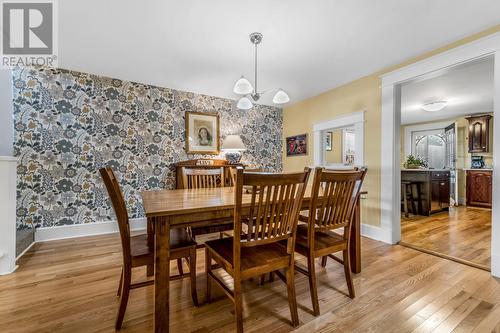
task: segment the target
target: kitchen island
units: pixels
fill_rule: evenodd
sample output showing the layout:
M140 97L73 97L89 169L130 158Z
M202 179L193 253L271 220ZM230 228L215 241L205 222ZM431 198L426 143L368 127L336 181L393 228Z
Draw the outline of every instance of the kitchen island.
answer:
M401 181L416 183L419 189L418 193L413 192L413 198L417 203L419 215L424 215L429 216L430 214L439 212L449 209L450 201L450 171L447 169L401 169Z

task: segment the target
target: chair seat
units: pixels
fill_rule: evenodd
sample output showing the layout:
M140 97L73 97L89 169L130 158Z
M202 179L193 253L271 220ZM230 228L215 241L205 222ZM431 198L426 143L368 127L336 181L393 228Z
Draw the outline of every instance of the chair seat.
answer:
M265 266L274 267L269 271L273 271L283 267L287 267L290 256L286 251L286 247L276 243L272 243L270 244L261 245L250 247L241 247L241 265L242 277L246 278L254 275L251 272L252 268L258 268L261 270L256 275L262 274L262 267ZM223 261L225 268L231 268L233 265L233 237L226 238L208 241L205 244L206 248L212 252L212 258L216 260L219 259ZM233 269L226 269L231 274Z
M139 265L144 265L144 262L154 261L154 250L150 250L148 245L147 234L140 234L142 235L131 236L130 240L132 260ZM196 243L184 228L175 228L170 230L170 248L173 252L177 249L182 249L191 247L196 245Z
M340 251L347 247L347 241L340 235L332 231L315 231L315 246L314 251L321 253L324 251L330 251L329 253ZM303 224L297 225L297 232L295 250L303 255L307 255L309 252L309 247L307 233L307 225Z

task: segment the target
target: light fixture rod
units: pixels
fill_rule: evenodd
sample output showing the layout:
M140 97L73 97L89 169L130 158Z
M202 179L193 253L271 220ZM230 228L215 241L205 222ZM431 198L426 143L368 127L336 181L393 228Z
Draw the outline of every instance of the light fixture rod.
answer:
M256 94L258 93L257 78L257 45L259 44L255 43L255 52L254 69L254 79L255 77L254 86L254 93Z

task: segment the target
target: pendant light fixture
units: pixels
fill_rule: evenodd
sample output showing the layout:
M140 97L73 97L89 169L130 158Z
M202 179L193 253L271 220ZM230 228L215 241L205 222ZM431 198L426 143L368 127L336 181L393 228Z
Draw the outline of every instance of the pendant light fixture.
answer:
M273 90L269 90L260 92L259 93L258 88L258 82L257 71L258 67L257 48L261 42L263 38L262 34L258 32L253 32L255 33L250 34L250 41L255 47L254 74L254 88L249 80L242 76L238 80L234 85L233 92L237 94L242 96L237 103L237 107L240 109L247 110L253 108L253 102L257 102L263 94ZM280 88L281 89L274 89L276 92L273 98L273 103L278 104L282 104L286 103L290 101L288 94L284 90Z

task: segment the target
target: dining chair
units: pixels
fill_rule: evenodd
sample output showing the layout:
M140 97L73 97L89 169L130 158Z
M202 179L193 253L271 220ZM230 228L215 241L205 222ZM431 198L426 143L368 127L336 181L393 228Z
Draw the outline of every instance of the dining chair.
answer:
M235 186L236 184L236 180L237 168L235 167L231 168L229 168L230 177L232 186ZM261 167L257 167L255 168L246 168L245 167L244 172L264 172L264 169Z
M286 278L282 276L287 285L288 299L293 327L298 326L299 322L297 308L294 279L294 245L298 218L310 171L307 167L304 172L283 174L259 173L247 173L239 166L236 177L234 219L234 236L206 242L206 274L207 302L211 302L211 281L216 282L233 302L236 316L236 332L243 333L242 300L242 281L250 278L281 269L286 269ZM212 260L216 262L219 268L225 270L233 279L233 290L213 273ZM243 222L248 226L246 234L242 230ZM285 242L287 246L282 246L279 242ZM245 194L249 188L251 193ZM244 196L244 185L246 189Z
M205 188L209 188L226 187L224 168L202 169L198 169L182 167L181 170L182 188L186 189ZM191 236L194 238L201 235L215 233L219 232L221 239L223 236L223 231L233 230L233 221L223 220L212 223L210 226L191 227L190 230Z
M314 316L320 315L315 268L315 258L323 257L322 267L326 265L326 257L332 258L343 265L347 285L349 292L349 297L354 298L355 292L351 274L349 246L351 227L357 201L366 172L366 168L346 170L327 170L318 167L315 171L308 216L299 215L299 221L308 223L298 225L296 238L295 251L307 258L307 269L296 265L296 270L308 276ZM342 252L344 258L340 259L332 254ZM336 233L334 230L343 228L343 234Z
M148 280L136 283L131 283L132 272L132 268L144 266L154 267L155 258L154 251L148 245L147 234L131 236L130 231L129 219L125 203L121 189L112 169L108 167L99 170L109 196L117 218L121 240L123 259L123 265L117 294L120 298L120 304L115 325L115 329L120 329L122 324L128 301L130 290L145 286L154 284L154 280ZM190 277L191 283L191 291L193 304L198 307L198 302L196 288L196 243L190 236L184 228L176 228L171 230L170 237L170 259L177 260L184 258L189 262L190 272L185 274L181 272L177 275L171 277L171 279L177 279L186 277Z

